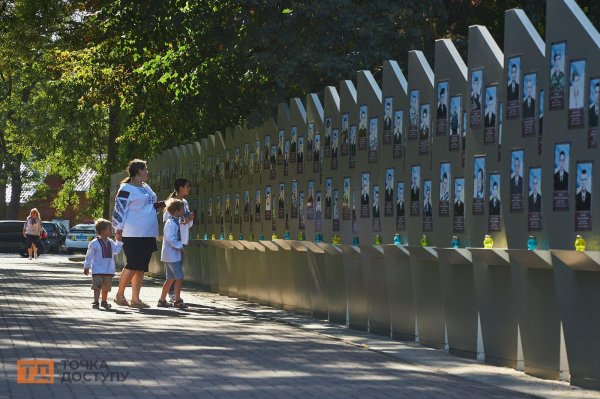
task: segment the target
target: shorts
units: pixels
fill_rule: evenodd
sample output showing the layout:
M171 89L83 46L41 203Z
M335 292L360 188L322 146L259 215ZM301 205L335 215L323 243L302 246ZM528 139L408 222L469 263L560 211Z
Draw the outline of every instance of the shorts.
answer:
M32 244L36 246L37 249L41 248L41 245L40 236L39 236L28 234L26 234L25 248L28 249L32 247Z
M183 265L183 261L178 261L176 262L165 262L166 275L166 279L184 280Z
M152 237L123 237L122 239L124 252L126 257L126 264L125 269L148 272L149 268L149 265L153 252L157 250L156 238Z
M100 289L100 288L107 292L111 291L113 275L107 274L94 274L96 275L92 275L92 285L91 287L93 290Z

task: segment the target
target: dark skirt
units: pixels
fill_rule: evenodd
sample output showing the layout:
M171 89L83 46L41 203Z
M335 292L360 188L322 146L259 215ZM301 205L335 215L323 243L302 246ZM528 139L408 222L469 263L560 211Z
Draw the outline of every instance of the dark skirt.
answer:
M34 245L40 250L41 246L40 236L32 235L28 234L26 235L25 248L27 249L31 248L33 244Z
M125 268L131 270L140 270L146 272L149 270L149 263L153 252L157 250L156 238L152 237L122 237L123 244L123 248L126 258L126 264Z

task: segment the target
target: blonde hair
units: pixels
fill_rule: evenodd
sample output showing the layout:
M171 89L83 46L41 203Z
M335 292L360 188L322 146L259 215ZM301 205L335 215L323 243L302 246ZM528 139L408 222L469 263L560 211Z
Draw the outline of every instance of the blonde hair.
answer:
M106 229L111 227L112 225L112 223L106 219L100 218L95 221L95 229L98 234L99 234Z
M175 198L171 198L167 201L166 205L166 209L169 213L169 214L173 216L175 212L176 212L180 211L184 209L184 203L182 200Z
M29 216L31 217L33 212L37 213L37 218L41 220L41 215L37 208L33 208L30 210L30 214Z

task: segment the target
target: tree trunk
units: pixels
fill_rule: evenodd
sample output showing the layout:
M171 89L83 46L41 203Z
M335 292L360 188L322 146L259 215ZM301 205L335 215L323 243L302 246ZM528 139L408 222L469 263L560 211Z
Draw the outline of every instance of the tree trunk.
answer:
M10 164L11 190L11 200L7 212L7 219L17 219L20 206L20 199L22 191L22 177L21 170L22 155L18 153Z
M103 217L109 220L110 212L110 199L111 175L119 169L117 162L118 143L116 142L120 132L120 126L119 121L121 112L119 99L117 98L109 107L109 118L107 152L106 165L105 169L104 184Z

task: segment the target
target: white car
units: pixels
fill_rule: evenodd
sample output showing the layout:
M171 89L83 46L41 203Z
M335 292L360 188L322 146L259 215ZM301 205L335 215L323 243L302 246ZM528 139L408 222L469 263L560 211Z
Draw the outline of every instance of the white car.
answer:
M71 228L66 238L65 243L66 249L68 254L72 254L76 251L80 252L86 252L89 242L93 240L96 236L95 226L92 224L78 224Z

